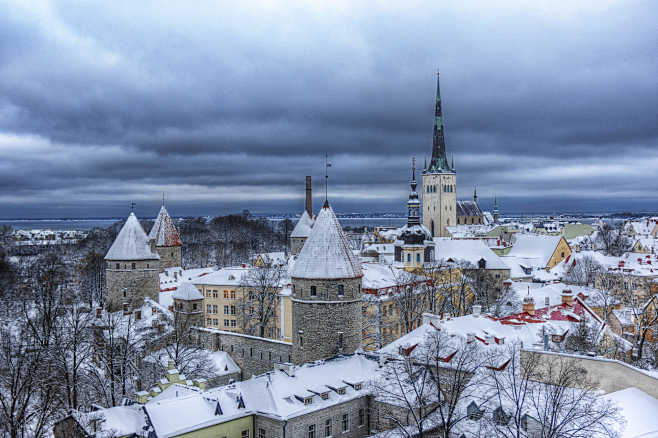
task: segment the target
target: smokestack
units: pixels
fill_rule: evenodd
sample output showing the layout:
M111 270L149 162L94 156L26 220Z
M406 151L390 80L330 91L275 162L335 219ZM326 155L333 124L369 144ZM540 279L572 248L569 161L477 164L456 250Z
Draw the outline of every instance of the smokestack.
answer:
M311 176L306 176L306 203L305 205L307 213L311 218L313 217L312 208L312 191Z

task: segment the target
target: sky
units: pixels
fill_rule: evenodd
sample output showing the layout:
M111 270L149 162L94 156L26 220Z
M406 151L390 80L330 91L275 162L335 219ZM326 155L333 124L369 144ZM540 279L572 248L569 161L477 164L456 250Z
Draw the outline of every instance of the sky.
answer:
M436 70L440 71L447 151L455 159L458 198L470 199L476 184L482 207L489 208L496 194L503 214L523 212L658 210L658 1L403 1L244 1L184 2L138 1L86 2L9 0L0 3L0 218L79 217L118 217L126 215L133 200L138 216L155 217L164 191L169 212L176 216L225 214L246 209L258 213L302 212L305 174L313 177L316 209L324 199L324 153L330 160L328 195L335 209L342 212L403 212L409 188L411 158L415 156L420 166L431 151Z

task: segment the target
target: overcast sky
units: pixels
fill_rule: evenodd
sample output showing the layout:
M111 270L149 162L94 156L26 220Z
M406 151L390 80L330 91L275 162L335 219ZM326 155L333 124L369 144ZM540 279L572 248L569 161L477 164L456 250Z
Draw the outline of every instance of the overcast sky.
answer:
M658 209L658 1L546 1L364 2L270 1L164 2L160 1L50 2L0 1L0 217L101 217L126 215L131 199L139 216L155 216L163 191L173 215L207 215L248 209L255 212L299 212L303 207L304 175L313 175L319 208L325 150L330 157L329 197L338 211L404 211L412 155L421 163L430 154L436 69L440 68L448 154L454 154L459 198L470 198L476 183L483 206L489 208L493 194L498 194L503 212L573 210Z

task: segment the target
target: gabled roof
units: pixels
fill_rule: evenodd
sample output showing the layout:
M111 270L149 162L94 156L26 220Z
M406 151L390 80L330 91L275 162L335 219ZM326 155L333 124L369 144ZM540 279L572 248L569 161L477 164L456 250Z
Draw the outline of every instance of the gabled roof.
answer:
M182 246L182 243L178 231L175 226L164 205L161 208L153 226L149 234L149 239L155 240L157 246L163 246L167 247L178 246Z
M340 224L329 204L325 202L307 239L292 269L291 278L324 279L353 278L363 276L358 258L354 255L349 246Z
M506 256L514 257L525 260L526 264L521 263L522 265L527 266L541 267L542 268L547 266L559 243L564 238L561 236L556 236L532 234L516 234L516 241Z
M448 238L434 238L435 245L435 260L450 260L457 262L461 260L467 261L478 267L478 262L483 258L486 262L486 269L495 269L506 270L510 267L505 264L503 260L480 240L452 240Z
M313 226L313 220L309 216L305 209L302 215L297 223L290 236L291 237L309 237L310 233Z
M119 261L130 260L159 260L158 254L151 251L149 240L147 236L134 213L131 212L129 216L106 255L104 260L115 260Z
M186 300L186 301L203 299L204 298L200 291L193 285L188 282L182 282L177 288L173 295L173 299Z
M456 203L456 216L481 216L483 215L478 205L475 201L461 201L459 199Z

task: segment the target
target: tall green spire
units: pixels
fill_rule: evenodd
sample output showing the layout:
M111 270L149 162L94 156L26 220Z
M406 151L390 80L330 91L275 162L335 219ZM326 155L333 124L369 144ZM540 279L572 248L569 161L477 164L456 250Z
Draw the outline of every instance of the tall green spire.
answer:
M446 147L445 142L441 100L440 93L439 72L437 69L437 84L434 119L433 134L433 140L432 155L429 167L425 172L432 173L454 172L454 167L449 165L446 154Z

